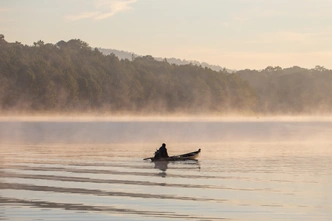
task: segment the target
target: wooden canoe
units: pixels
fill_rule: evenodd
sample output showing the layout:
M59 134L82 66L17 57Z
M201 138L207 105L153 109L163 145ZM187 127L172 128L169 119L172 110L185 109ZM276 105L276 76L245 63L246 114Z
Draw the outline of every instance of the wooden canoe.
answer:
M193 152L192 152L184 154L172 156L164 158L156 158L154 157L146 158L143 160L160 161L181 161L192 160L196 160L196 159L199 155L201 151L201 149L198 150Z

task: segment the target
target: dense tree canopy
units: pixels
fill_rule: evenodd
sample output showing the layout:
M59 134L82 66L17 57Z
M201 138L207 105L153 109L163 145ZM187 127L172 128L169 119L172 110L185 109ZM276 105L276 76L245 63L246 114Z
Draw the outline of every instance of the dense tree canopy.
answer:
M11 43L6 42L3 36L0 36L0 107L2 111L16 110L21 111L91 111L114 112L125 111L135 113L174 113L178 112L193 113L219 113L231 111L245 111L250 112L256 108L256 95L248 83L236 75L225 72L219 72L193 65L173 65L165 61L157 61L152 56L136 57L133 61L125 60L120 60L113 54L105 56L99 50L90 48L87 43L77 39L50 44L40 41L36 42L31 46L23 45L19 42Z
M307 114L332 113L332 70L325 69L324 67L318 66L312 69L306 69L295 66L293 67L283 69L279 67L268 67L265 69L260 71L252 70L246 70L238 71L236 74L247 80L254 89L257 95L257 106L256 110L263 113L288 114L293 114L302 113Z
M176 113L181 112L193 114L198 113L206 114L211 113L240 113L287 114L332 112L332 71L320 66L310 69L306 69L295 66L291 68L269 67L263 70L242 70L231 74L224 71L218 72L192 64L182 65L169 64L167 60L157 61L152 56L134 57L132 61L126 59L121 61L114 54L104 55L97 49L92 49L87 43L77 39L50 44L39 41L30 46L24 45L18 42L12 43L6 42L5 37L0 34L0 108L2 112L11 111L50 112L55 111L68 112L73 111L84 112L88 111L105 112L121 112L146 114L155 113Z

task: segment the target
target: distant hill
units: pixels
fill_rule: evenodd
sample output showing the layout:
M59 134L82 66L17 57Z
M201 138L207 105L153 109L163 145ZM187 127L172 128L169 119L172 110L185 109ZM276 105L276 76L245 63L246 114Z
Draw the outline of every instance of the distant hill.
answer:
M55 44L46 43L42 41L34 42L33 46L24 45L19 42L12 43L5 41L4 36L0 34L0 113L50 112L75 113L82 112L140 114L146 115L153 114L236 114L289 115L304 114L327 115L332 113L332 71L320 65L310 69L303 68L296 66L285 68L269 66L262 70L241 70L231 73L224 71L215 71L210 68L204 68L204 63L185 61L178 59L171 59L159 61L149 55L143 56L121 51L100 49L100 51L92 48L85 42L78 39L73 39L66 42L62 40Z
M256 97L253 90L247 82L234 74L230 74L224 71L216 71L191 64L181 65L171 64L167 62L155 60L152 56L133 56L129 53L117 53L129 59L120 59L113 54L107 56L100 51L92 48L85 42L78 39L73 39L66 42L62 40L55 44L46 43L42 41L34 42L33 46L24 45L18 42L8 43L0 33L0 113L26 113L31 112L50 113L54 112L65 113L71 112L75 113L120 114L140 114L144 115L155 114L215 114L235 112L240 113L251 113L255 107Z
M189 60L174 58L167 58L166 59L170 64L183 65L190 64L190 63L194 65L199 66L210 68L211 70L218 71L223 71L225 70L230 73L234 72L234 70L227 69L218 65L212 65L205 62L201 62L193 60ZM122 50L110 49L98 48L99 51L106 55L112 54L112 53L120 59L127 59L131 61L133 57L142 57L142 55L138 55L134 53L123 51ZM154 58L155 60L160 61L164 60L166 58L155 57Z
M127 59L131 61L132 61L133 56L135 57L139 56L139 55L132 53L120 50L112 49L108 49L98 48L99 51L106 55L112 54L112 53L116 56L121 60L123 60Z
M332 94L332 89L331 85L332 81L332 70L327 69L322 66L317 66L312 69L307 69L296 66L285 68L268 66L268 67L260 71L248 69L237 71L236 74L249 83L254 90L257 97L257 111L264 113L276 113L291 114L300 113L313 114L332 113L332 99L330 95Z

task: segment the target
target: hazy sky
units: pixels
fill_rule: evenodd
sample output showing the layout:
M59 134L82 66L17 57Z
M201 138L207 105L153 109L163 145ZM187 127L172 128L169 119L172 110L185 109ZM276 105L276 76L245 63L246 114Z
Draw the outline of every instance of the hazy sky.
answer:
M289 67L296 65L307 68L312 68L316 65L321 65L332 70L332 0L0 0L0 33L4 34L7 41L12 42L16 41L30 45L39 40L49 43L56 43L61 40L67 40L78 38L86 42L92 47L111 48L135 53L141 55L150 55L158 57L172 57L189 60L196 60L222 66L233 69L262 69L270 65L274 66Z

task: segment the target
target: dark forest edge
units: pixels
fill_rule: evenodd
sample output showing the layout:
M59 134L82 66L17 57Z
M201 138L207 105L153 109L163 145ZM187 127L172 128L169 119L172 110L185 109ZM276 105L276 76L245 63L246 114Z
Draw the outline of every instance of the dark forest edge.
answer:
M24 45L18 42L10 43L5 40L4 36L0 34L0 108L2 113L91 113L116 114L120 113L145 115L152 114L224 114L233 113L245 115L268 114L309 114L330 113L332 109L332 71L320 66L310 69L301 68L296 66L290 68L268 67L263 70L241 70L230 74L226 70L216 71L191 64L183 65L169 64L167 60L157 61L151 56L136 57L131 61L127 59L121 60L113 54L105 55L96 48L91 48L86 42L76 39L51 44L41 41L35 42L32 46Z

